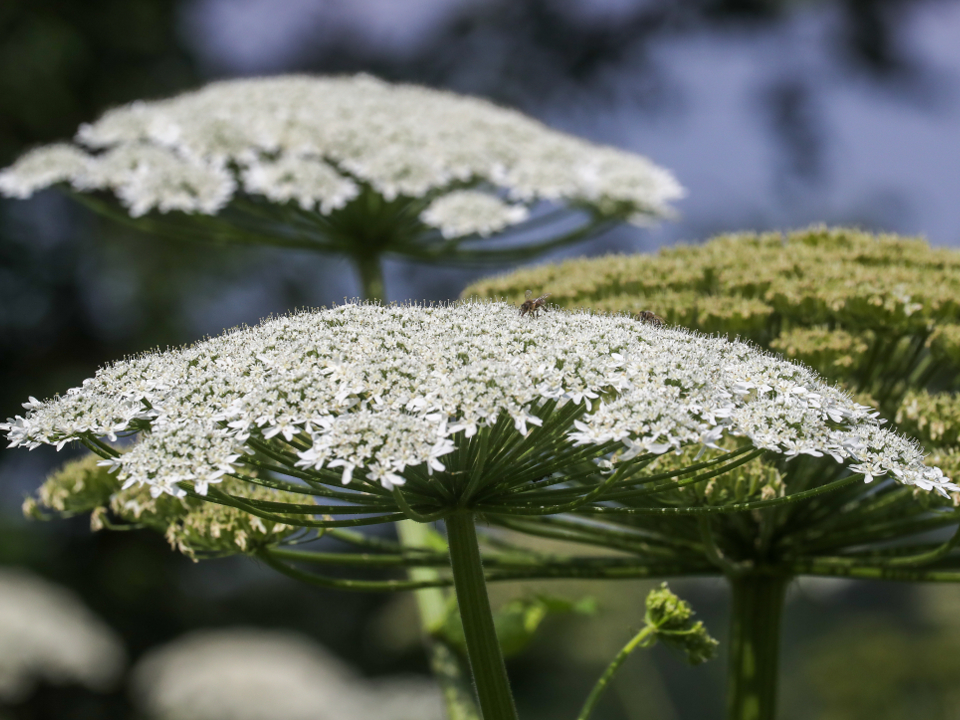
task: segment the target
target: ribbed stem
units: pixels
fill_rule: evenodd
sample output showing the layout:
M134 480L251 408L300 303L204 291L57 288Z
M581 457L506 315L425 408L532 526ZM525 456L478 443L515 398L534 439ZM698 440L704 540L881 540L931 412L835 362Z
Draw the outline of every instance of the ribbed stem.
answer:
M434 636L443 624L446 616L447 606L445 591L440 588L424 588L415 592L423 632L432 670L441 688L449 720L479 720L479 714L470 685L469 674L460 656L441 638ZM429 525L409 520L402 520L396 524L400 543L406 548L423 548L428 546ZM434 567L411 568L407 573L412 581L438 580L440 574Z
M361 291L364 299L385 302L386 296L380 254L375 253L367 255L355 255L355 263L360 277Z
M727 720L774 720L776 716L780 624L786 588L791 578L784 576L748 574L729 578L732 590L732 604L729 649Z
M502 654L495 628L484 577L473 514L468 511L459 511L447 516L445 520L447 530L452 572L464 631L468 655L482 715L485 720L518 720Z

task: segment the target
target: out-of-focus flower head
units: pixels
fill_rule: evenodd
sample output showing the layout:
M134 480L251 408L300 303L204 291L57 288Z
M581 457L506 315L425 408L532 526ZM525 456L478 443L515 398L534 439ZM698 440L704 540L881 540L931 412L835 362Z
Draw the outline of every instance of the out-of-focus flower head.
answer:
M98 691L111 689L125 666L125 652L118 636L70 591L20 570L2 569L0 573L0 702L9 703L20 701L40 682L60 684L76 683Z
M592 219L644 223L670 214L669 203L683 195L672 175L639 155L591 143L554 130L524 115L480 99L409 85L394 85L361 74L353 77L292 76L224 81L170 99L135 103L109 111L95 123L80 127L75 144L62 143L33 149L0 174L0 193L22 199L51 184L66 183L76 192L108 191L121 201L131 216L174 212L215 215L229 209L228 225L202 226L224 240L227 226L244 241L276 242L336 251L380 250L426 257L453 249L446 241L457 238L481 238L520 225L543 204L578 210Z
M134 668L134 692L139 706L151 720L337 720L439 720L445 716L439 690L431 680L415 677L363 680L354 670L305 637L291 632L236 628L223 630L195 632L147 654Z

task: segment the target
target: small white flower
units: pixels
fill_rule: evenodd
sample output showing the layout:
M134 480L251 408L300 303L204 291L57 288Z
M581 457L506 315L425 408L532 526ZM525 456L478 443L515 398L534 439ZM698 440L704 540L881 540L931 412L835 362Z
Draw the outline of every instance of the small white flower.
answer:
M25 199L36 192L59 182L70 181L85 174L91 158L80 149L68 144L59 143L32 150L21 157L14 167L0 173L0 194L10 197Z

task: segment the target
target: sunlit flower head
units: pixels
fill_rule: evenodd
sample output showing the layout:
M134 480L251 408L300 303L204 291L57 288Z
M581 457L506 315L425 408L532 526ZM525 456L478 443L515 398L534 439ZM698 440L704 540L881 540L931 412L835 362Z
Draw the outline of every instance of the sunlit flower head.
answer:
M54 183L65 182L78 191L111 190L135 217L154 210L215 214L241 193L328 214L342 208L369 189L387 202L402 198L422 199L427 205L419 220L449 237L493 232L526 219L526 208L542 200L581 207L599 215L641 222L669 213L669 204L683 193L671 174L638 155L594 144L551 129L522 114L476 98L409 85L395 85L364 75L349 77L292 76L224 81L166 100L134 103L110 111L97 121L79 128L76 145L58 144L34 149L0 175L0 193L22 198ZM472 187L471 194L444 197ZM486 219L477 211L484 207L492 213Z
M485 465L475 451L494 458L520 440L602 450L616 462L694 447L717 448L723 438L741 438L758 448L787 456L828 456L851 465L868 480L891 474L904 483L942 492L956 487L924 462L917 444L881 427L873 411L822 382L812 371L742 343L637 322L627 317L561 312L521 318L516 307L502 303L468 302L449 306L387 306L354 304L274 319L184 348L130 358L105 368L77 388L46 402L30 400L27 414L2 424L12 445L30 447L140 432L139 442L109 462L126 485L148 486L154 494L181 494L184 482L201 494L274 442L274 457L306 472L324 472L354 486L389 489L435 477L455 497L468 485L497 483L501 478L469 479Z

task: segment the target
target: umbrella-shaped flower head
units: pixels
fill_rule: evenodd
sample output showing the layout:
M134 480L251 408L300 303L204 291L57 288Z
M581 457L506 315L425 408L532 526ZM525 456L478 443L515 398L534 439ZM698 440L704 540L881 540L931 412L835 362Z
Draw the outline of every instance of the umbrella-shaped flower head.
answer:
M669 204L683 194L673 175L637 154L594 144L554 130L522 114L476 98L409 85L395 85L362 75L351 77L290 76L218 82L166 100L133 103L110 111L97 121L79 128L75 144L61 143L34 149L0 174L0 193L22 199L45 187L64 182L95 206L108 211L91 192L103 191L119 200L131 217L150 216L140 227L184 237L278 244L366 257L388 252L426 260L455 255L461 260L483 258L495 249L465 246L452 240L477 240L512 228L524 233L528 217L537 227L529 253L580 237L622 220L640 224L670 214ZM192 222L182 214L217 216ZM523 250L511 245L500 260Z
M960 255L955 250L931 247L924 240L819 227L783 234L723 236L699 245L665 248L656 254L584 259L520 270L479 282L464 291L467 296L520 298L529 287L548 288L556 305L628 313L642 319L656 313L668 323L745 338L806 364L849 389L859 401L877 408L885 420L931 452L928 462L952 475L960 464L960 373L960 310L958 306ZM769 453L718 477L707 473L660 487L661 515L652 513L650 493L631 491L607 495L630 509L583 508L575 520L563 519L564 539L629 550L648 566L664 555L660 544L669 546L676 564L659 573L724 573L732 587L729 717L774 718L780 614L786 586L795 576L813 575L906 581L960 582L960 532L956 493L947 499L926 490L951 490L938 469L927 469L906 488L889 462L898 445L877 437L878 425L865 425L847 437L848 449L874 447L871 458L861 457L847 467L872 481L836 490L838 466L811 445L783 443L783 454ZM658 459L660 473L680 472L694 461L694 448ZM525 523L523 531L555 537L562 521L551 517ZM748 507L755 512L713 514L714 507Z
M248 480L239 470L279 471L359 504L369 513L394 512L399 487L419 514L467 507L493 514L510 507L530 507L523 492L534 485L550 488L577 476L592 500L604 489L643 481L636 471L659 456L693 446L709 451L728 441L773 454L829 456L871 479L891 474L901 482L944 493L956 486L925 464L919 446L883 428L870 410L819 380L813 372L746 344L643 324L628 318L553 311L533 319L502 303L467 302L451 306L388 306L352 304L275 319L188 347L121 360L63 395L46 402L30 400L28 413L3 425L12 444L31 447L79 440L108 453L125 484L149 487L154 494L205 493L227 475ZM127 451L119 454L97 440L138 432L141 439Z

